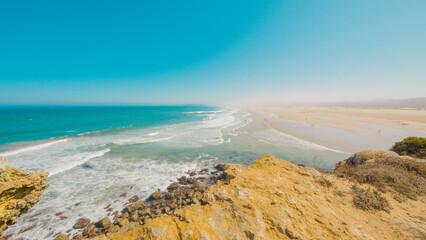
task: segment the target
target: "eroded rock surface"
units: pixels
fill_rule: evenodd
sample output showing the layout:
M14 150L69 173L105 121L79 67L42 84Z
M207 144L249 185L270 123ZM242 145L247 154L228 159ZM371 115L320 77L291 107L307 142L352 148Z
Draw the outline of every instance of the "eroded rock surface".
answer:
M389 213L382 211L366 211L355 208L352 202L351 188L354 183L345 178L340 178L332 174L322 173L310 168L301 167L280 159L265 155L250 166L227 165L225 172L229 181L220 181L206 189L200 202L176 210L170 215L165 214L157 218L148 221L143 225L124 232L110 232L92 239L248 239L425 239L425 221L426 205L423 195L416 201L409 199L402 203L396 201L391 197L385 194L393 208ZM323 184L324 178L331 183L327 187Z
M0 172L0 237L8 226L16 223L20 215L26 212L38 202L39 202L42 196L43 192L48 186L46 179L48 175L48 172L32 173L26 172L19 169L7 166L7 162L3 156L0 162L2 162Z

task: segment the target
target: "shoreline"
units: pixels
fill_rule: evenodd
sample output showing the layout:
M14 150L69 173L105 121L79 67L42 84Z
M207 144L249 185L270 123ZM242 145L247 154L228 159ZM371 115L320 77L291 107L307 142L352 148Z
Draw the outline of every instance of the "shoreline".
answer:
M364 131L368 131L368 128L359 123L369 123L382 125L426 134L426 109L398 108L379 108L367 107L363 108L359 107L262 107L257 109L258 110L278 115L280 118L333 127L349 130L357 133L361 133Z
M382 122L387 120L381 118L398 110L400 119L404 116L400 115L406 110L386 109L384 113L377 113L369 116L357 117L367 121L354 120L356 113L346 113L351 108L345 108L341 111L342 108L324 108L304 107L294 108L260 108L252 110L254 117L262 121L271 128L289 135L298 138L332 149L349 153L354 153L365 149L378 150L389 149L395 142L400 141L406 137L411 136L426 137L426 134L420 131L414 131L398 127L389 125L383 125ZM423 130L423 125L426 125L426 110L410 110L410 114L407 114L407 122L417 120L416 124L410 126L418 126L417 130ZM413 111L417 111L421 112L420 116L411 120L408 118L413 115ZM366 112L370 114L373 109L367 109ZM340 118L336 117L339 110ZM380 108L373 111L380 112ZM330 109L331 113L326 111ZM357 108L359 112L361 108Z
M423 195L416 199L407 198L403 201L395 197L396 190L390 189L385 193L370 192L370 187L377 188L373 183L354 184L350 177L345 171L354 165L345 161L340 162L339 168L332 173L321 172L309 167L298 166L285 160L268 155L264 155L249 166L235 164L223 165L223 174L224 178L200 192L193 193L192 187L185 193L194 195L190 203L173 210L166 204L174 199L166 196L180 196L177 182L170 184L168 193L155 192L145 201L140 201L127 206L118 217L111 221L107 218L90 224L87 218L83 235L93 240L110 239L114 240L125 239L180 239L184 236L189 239L230 239L236 236L253 238L257 236L268 239L315 239L319 238L336 239L361 239L382 237L396 239L424 238L425 234L423 229L424 221L420 221L416 215L424 211L424 205L417 203L425 201ZM364 158L377 160L381 157L393 158L395 162L411 160L412 158L388 151L365 151L356 154L354 159ZM369 164L378 171L389 174L379 163L374 164L357 162L358 165ZM155 208L160 214L151 217L149 209L155 204L159 204L160 208ZM55 240L68 240L70 234L62 233ZM370 201L372 195L380 200L380 205ZM82 239L82 235L77 235L72 239ZM422 163L411 163L414 168Z
M213 152L213 156L226 156L223 154L235 154L227 160L233 159L237 152L249 161L220 161L226 164L237 164L243 167L245 162L250 162L247 166L254 165L249 158L261 150L268 154L275 155L288 149L289 157L279 157L292 162L300 155L300 157L307 157L301 160L304 166L310 166L304 162L309 162L310 157L313 157L313 167L320 167L321 163L322 157L328 160L354 152L359 148L363 150L372 148L365 148L366 145L373 146L378 149L385 149L390 147L382 147L389 143L389 138L395 138L410 131L393 128L371 123L357 123L374 132L379 128L383 130L382 135L362 135L355 132L340 128L321 125L281 118L272 114L259 111L250 111L251 115L244 110L245 114L235 115L233 122L238 122L230 127L239 126L237 129L231 128L224 132L225 126L229 126L226 120L223 124L223 119L230 119L227 115L219 117L219 121L223 125L213 124L208 124L214 131L218 130L222 134L227 135L229 140L224 143L231 143L234 145L228 145L221 143L215 146L216 150L221 150L221 152L215 152L213 148L204 148ZM173 179L161 174L165 172L171 173L177 177L184 175L182 166L187 170L202 170L200 165L187 164L194 162L176 162L177 165L172 165L169 162L151 161L155 164L153 168L154 172L158 170L158 177L156 177L156 183L151 185L149 189L146 187L150 177L145 178L140 178L140 174L146 176L144 170L150 162L146 161L140 168L135 168L134 172L126 169L125 176L119 174L113 175L117 179L123 179L130 180L127 184L119 185L110 185L115 188L119 187L120 191L109 188L104 189L109 196L91 194L90 196L97 197L97 203L92 204L91 200L84 201L88 191L83 191L79 192L76 188L71 194L82 198L67 207L66 204L59 206L61 210L53 212L52 211L44 212L49 201L48 210L52 207L57 208L61 202L49 197L53 193L57 191L63 194L67 193L60 188L67 181L75 182L76 177L84 176L86 181L100 183L100 186L105 184L113 172L122 167L127 165L134 166L140 166L133 164L140 163L140 160L134 161L123 161L121 155L117 156L120 160L119 165L114 158L114 150L112 154L106 153L107 157L97 156L99 159L91 158L85 163L71 171L60 174L50 179L51 186L47 191L43 201L38 204L32 211L32 216L26 215L21 218L20 226L12 226L9 232L15 231L18 237L29 236L33 231L44 235L43 230L39 229L33 224L34 218L38 221L42 222L44 216L44 222L48 223L46 219L53 219L64 224L56 227L59 232L70 233L77 233L72 229L70 222L74 224L79 219L97 219L95 220L103 219L99 222L93 222L87 230L88 235L93 235L93 231L96 227L97 231L103 231L106 229L102 220L107 221L102 214L107 213L109 218L118 217L114 211L119 211L125 208L133 198L127 200L126 195L133 195L145 199L156 189L160 189L160 194L168 195L162 191L169 188L167 186ZM151 220L155 214L149 217L143 213L144 217L143 219L135 215L132 210L132 214L123 212L119 217L124 219L131 218L135 221L142 221L145 225L146 219ZM150 204L144 204L150 208L150 212L172 213L170 206L165 203L160 209L152 209ZM151 128L137 133L152 137L159 134L152 134ZM207 159L202 163L204 169L214 163ZM89 207L96 214L90 215L80 212L83 210L89 211ZM78 156L89 156L84 154L92 154L101 149L97 148L95 152L84 152ZM126 220L116 222L121 228L125 225ZM240 145L249 144L250 148L238 148ZM189 199L185 202L192 201L194 204L201 201ZM105 178L99 177L101 172L106 173ZM104 136L95 136L99 138L110 141ZM46 238L54 236L47 232ZM54 145L51 150L53 150L60 145ZM125 148L126 152L135 148ZM222 140L226 139L223 135L219 135ZM232 147L234 152L225 149ZM164 150L160 148L162 156L164 154ZM179 139L179 142L184 142L185 139ZM165 136L157 136L162 140ZM131 138L135 132L130 132ZM46 154L51 154L51 151L46 151ZM174 160L177 155L171 155ZM137 174L137 179L131 174ZM108 227L113 227L109 221ZM341 161L347 158L340 158L339 163ZM240 123L245 123L247 119L248 123L240 125ZM188 171L184 173L192 176ZM152 149L153 145L146 148ZM127 231L125 226L122 231ZM128 139L129 135L125 135L126 139ZM297 160L293 165L297 166ZM140 144L139 146L134 149L140 149ZM168 201L173 199L162 199ZM103 189L101 186L96 189ZM108 149L113 148L108 145ZM334 169L335 164L331 165ZM85 140L87 136L81 139ZM92 174L97 172L96 176ZM122 192L121 189L127 189ZM35 154L31 154L32 158ZM180 168L176 170L176 166ZM189 189L184 188L185 191ZM261 141L257 142L256 139ZM173 171L169 168L172 167Z

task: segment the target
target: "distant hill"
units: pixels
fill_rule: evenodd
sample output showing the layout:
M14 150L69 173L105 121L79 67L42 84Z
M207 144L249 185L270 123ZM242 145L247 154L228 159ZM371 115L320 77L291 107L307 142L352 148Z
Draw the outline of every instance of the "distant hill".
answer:
M379 107L400 108L426 108L426 97L418 97L420 98L398 99L379 99L364 101L349 102L345 102L326 104L329 105L337 106L350 107Z

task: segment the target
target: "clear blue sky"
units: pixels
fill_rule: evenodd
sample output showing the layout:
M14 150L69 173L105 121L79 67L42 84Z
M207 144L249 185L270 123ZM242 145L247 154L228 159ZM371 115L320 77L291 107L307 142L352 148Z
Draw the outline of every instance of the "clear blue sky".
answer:
M387 97L400 98L426 96L426 1L422 0L299 1L199 1L16 1L0 1L0 104L99 104L103 105L152 104L210 104L241 101L331 100L335 99L350 100Z

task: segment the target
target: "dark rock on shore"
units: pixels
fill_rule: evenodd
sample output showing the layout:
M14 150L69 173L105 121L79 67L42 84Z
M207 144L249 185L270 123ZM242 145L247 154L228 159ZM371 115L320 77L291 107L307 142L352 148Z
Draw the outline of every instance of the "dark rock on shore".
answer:
M139 201L126 207L125 211L130 212L132 212L140 209L145 207L145 201L141 200L143 201Z
M96 236L96 229L95 231L96 226L93 224L91 224L85 228L83 232L83 236L92 237Z
M58 235L55 239L56 240L69 240L69 237L68 236L64 234L62 234Z
M156 200L163 198L163 195L160 190L158 190L151 195L150 196L148 199L149 201Z
M204 175L196 178L197 171L190 171L186 172L192 177L183 176L177 179L178 181L171 184L167 187L167 191L163 192L158 190L153 193L145 200L140 200L136 195L129 199L128 205L120 213L116 211L112 214L113 222L107 217L95 223L90 224L90 220L82 218L74 225L73 229L84 228L83 232L73 237L73 239L78 239L91 237L102 234L118 232L124 232L129 231L150 221L165 214L168 215L174 215L175 210L182 208L188 205L206 204L209 202L205 200L204 193L208 187L220 180L228 181L232 176L224 174L223 170L226 165L218 164L215 168L215 172L208 176L209 171L207 168L197 172ZM119 196L124 197L128 194L124 193Z
M188 185L187 177L185 176L183 176L178 179L179 184L184 185Z
M76 229L80 229L84 228L90 223L90 219L86 218L81 218L74 224L73 228Z
M96 227L101 228L109 228L111 225L112 224L109 218L107 218L107 217L99 221L95 224Z
M223 164L217 164L215 167L216 170L220 171L224 171L225 169L225 165Z
M175 190L179 188L179 184L176 182L173 183L166 188L169 190Z
M135 195L133 196L129 199L129 203L132 203L138 201L140 199L139 196Z

